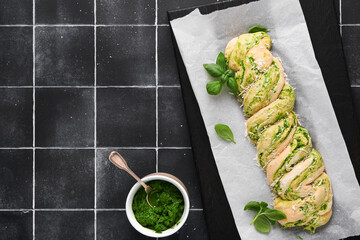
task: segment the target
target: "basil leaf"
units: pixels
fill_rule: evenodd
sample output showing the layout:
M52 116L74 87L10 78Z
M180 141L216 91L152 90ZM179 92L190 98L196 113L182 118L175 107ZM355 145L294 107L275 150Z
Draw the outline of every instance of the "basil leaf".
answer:
M247 203L244 208L244 211L249 210L261 211L260 210L260 203L256 201L251 201Z
M222 88L222 83L219 81L211 81L207 83L206 87L208 94L212 95L216 95L219 94Z
M230 141L236 144L236 142L234 140L233 134L231 130L227 125L221 124L216 124L215 126L215 130L220 137L227 141Z
M266 217L262 215L259 215L255 221L254 220L254 225L257 230L261 232L266 233L270 231L270 224Z
M264 215L269 219L274 221L283 220L281 219L286 219L286 215L282 212L277 210L270 209L266 209L263 213L263 215Z
M249 27L248 33L264 32L269 32L270 30L264 27L259 25L256 25L254 26L250 28Z
M275 225L276 221L268 219L270 221L271 225Z
M226 69L226 62L224 53L220 52L218 56L217 55L216 64L220 66L223 70L224 72Z
M268 204L267 203L262 201L260 204L261 208L264 210L267 208Z
M235 72L231 69L227 69L225 73L228 75L226 76L233 77L235 76Z
M228 80L228 75L227 77L226 73L223 73L220 78L221 83L223 84L227 82Z
M302 240L304 239L300 236L297 236L297 238Z
M236 95L237 95L238 91L238 86L236 81L233 77L229 77L227 83L228 88Z
M267 203L262 201L263 202L249 201L244 208L244 210L254 210L258 212L255 216L253 220L250 224L250 225L254 224L255 228L259 231L261 232L265 232L265 233L270 231L271 225L275 225L276 221L284 219L286 219L286 215L280 211L268 208L268 204Z
M203 64L204 67L209 74L213 77L220 77L225 71L222 67L216 64L212 64L214 63L210 64Z

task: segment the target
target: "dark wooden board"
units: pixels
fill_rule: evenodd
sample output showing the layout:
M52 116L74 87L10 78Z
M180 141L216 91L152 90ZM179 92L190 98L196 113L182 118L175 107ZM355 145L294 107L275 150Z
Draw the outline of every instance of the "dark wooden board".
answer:
M336 14L333 1L327 0L300 0L303 11L307 24L314 50L316 58L319 64L344 138L359 182L360 177L360 129L356 117L351 93L350 84L346 67ZM199 108L174 37L173 35L173 42L175 51L185 107L190 133L194 158L201 186L202 200L210 239L240 239L232 214L215 162L208 137ZM247 3L252 2L252 0L236 0L228 2L222 2L198 7L202 14L207 14L214 11ZM185 16L197 7L191 8L169 11L168 16L170 20ZM357 239L357 236L346 239Z

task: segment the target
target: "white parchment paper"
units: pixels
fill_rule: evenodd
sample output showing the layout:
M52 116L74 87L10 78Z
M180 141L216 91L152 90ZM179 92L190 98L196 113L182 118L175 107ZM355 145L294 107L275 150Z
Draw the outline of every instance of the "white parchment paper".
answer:
M360 188L355 176L353 168L328 95L320 69L315 57L304 17L298 0L260 0L260 1L203 15L197 9L185 17L170 21L196 97L203 117L215 159L236 224L238 230L242 239L295 239L299 235L305 239L337 239L360 234ZM306 231L298 230L283 230L277 225L271 229L270 234L262 234L256 231L254 227L249 225L253 218L254 212L243 211L244 204L252 200L273 202L271 191L267 183L265 175L261 168L256 165L256 150L254 145L250 143L245 136L245 118L239 103L229 94L225 86L221 94L217 96L209 96L206 91L206 84L211 78L201 64L215 62L218 53L224 50L229 40L247 31L252 25L261 25L271 29L270 35L273 43L272 54L281 58L289 83L295 88L296 96L295 112L299 115L300 122L309 132L312 138L314 148L318 150L323 157L327 173L331 179L334 195L333 216L327 225L318 229L316 234L312 235ZM234 133L237 144L229 143L219 138L213 129L216 123L223 123L229 125Z

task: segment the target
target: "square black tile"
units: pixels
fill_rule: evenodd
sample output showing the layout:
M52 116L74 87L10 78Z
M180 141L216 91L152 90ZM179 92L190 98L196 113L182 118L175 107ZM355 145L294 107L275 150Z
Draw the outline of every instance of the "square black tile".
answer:
M94 208L94 186L95 182L94 171L94 150L76 150L54 149L52 150L36 150L35 157L36 158L35 165L35 177L36 181L35 192L35 200L36 208L57 208L61 209L66 208Z
M0 43L1 47L0 54L0 86L33 86L33 76L32 72L33 66L33 34L32 27L2 27L0 30ZM5 2L11 2L10 0ZM0 5L0 10L2 7Z
M180 230L176 233L175 234L163 239L172 240L195 239L198 240L205 240L209 239L207 232L207 229L203 211L190 211L188 218L186 222ZM218 219L219 222L222 219Z
M36 0L35 6L36 16L36 23L39 24L94 24L94 1L86 0L76 0L78 1L70 0L59 0L55 1L41 0Z
M342 38L345 56L349 75L350 80L351 84L360 84L360 67L359 69L360 63L360 47L359 43L360 35L360 27L343 26L342 29Z
M0 183L0 197L1 195L0 208L3 209L28 209L32 208L32 200L33 196L32 192L33 186L33 150L22 150L18 149L16 150L0 150Z
M177 149L175 150L159 150L158 163L159 164L158 168L159 172L164 172L172 174L180 179L185 185L188 190L190 197L190 208L202 208L200 189L200 185L198 180L195 166L192 155L192 151L188 149L181 150Z
M154 24L155 20L155 0L142 0L138 1L128 0L117 1L109 0L97 0L97 23L100 24Z
M166 87L162 88L162 87L158 89L158 105L159 111L158 115L159 127L159 132L158 136L159 140L159 146L174 147L184 147L191 146L189 133L183 101L180 87Z
M354 87L353 86L352 91L354 102L354 104L357 115L358 122L360 125L360 87Z
M97 151L96 159L97 165L96 167L97 171L97 208L125 208L125 203L127 195L132 187L136 182L129 174L113 165L108 159L108 157L111 151L116 150L125 158L130 168L141 178L156 171L156 159L155 150L146 150L142 149L132 150L102 149Z
M155 88L106 88L97 90L97 146L106 147L141 147L145 146L148 147L155 146L156 128Z
M2 113L0 116L0 147L32 147L33 143L33 121L32 117L33 113L33 95L32 89L1 88L0 91L0 112Z
M167 11L172 10L183 8L198 6L211 3L215 3L219 1L220 0L195 0L197 1L191 0L174 1L166 0L158 0L158 23L161 24L168 24L169 22L168 23Z
M33 218L33 214L31 211L25 212L17 212L13 211L9 212L5 212L1 211L0 214L0 239L5 240L32 240L33 238L32 234L33 230L33 224L32 220Z
M341 4L342 8L342 23L345 24L359 24L360 22L360 1L356 0L342 0Z
M36 240L66 240L90 240L94 239L94 211L37 211L35 215L35 228Z
M158 29L158 79L159 85L180 85L175 55L172 43L170 27L166 26L159 26Z
M93 27L37 27L36 30L35 42L36 46L36 61L35 65L36 71L36 85L51 86L65 86L84 85L88 86L94 84L94 31Z
M33 1L27 0L13 0L9 1L5 0L1 1L0 12L0 24L32 24Z
M97 84L105 86L110 85L118 86L129 85L155 85L155 27L151 26L124 26L120 27L97 27Z
M143 235L133 228L129 222L126 215L125 211L97 211L97 240L132 240L153 239Z
M36 146L43 147L89 147L94 146L94 93L93 89L73 88L74 89L66 88L41 88L36 90L36 109L35 113L36 133Z

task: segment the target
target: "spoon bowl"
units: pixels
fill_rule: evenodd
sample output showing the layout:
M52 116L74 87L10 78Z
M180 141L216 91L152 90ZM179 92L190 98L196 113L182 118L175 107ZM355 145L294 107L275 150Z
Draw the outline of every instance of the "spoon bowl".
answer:
M139 182L144 188L147 195L146 196L146 200L150 207L154 208L150 201L150 197L149 197L154 191L154 189L149 186L142 181L128 166L125 160L118 152L114 151L110 153L109 157L110 163L111 161L114 165L127 172Z

